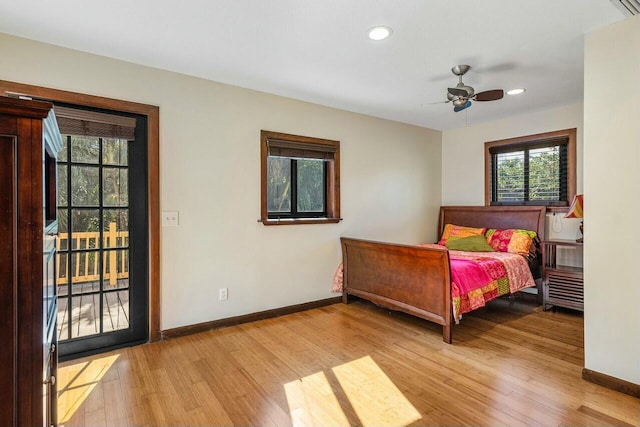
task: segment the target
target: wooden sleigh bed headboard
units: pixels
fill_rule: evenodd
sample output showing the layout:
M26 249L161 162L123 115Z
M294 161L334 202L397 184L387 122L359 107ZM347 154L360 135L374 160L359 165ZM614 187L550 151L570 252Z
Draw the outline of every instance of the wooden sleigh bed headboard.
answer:
M545 223L546 207L542 206L441 206L440 211L438 225L438 237L442 235L445 224L452 224L470 227L504 229L516 228L535 231L541 240L544 240L545 232Z
M357 296L384 307L414 315L443 326L443 340L448 343L452 343L452 316L449 254L446 248L429 248L417 246L360 240L341 237L344 274L343 300L346 304L349 295ZM438 238L442 233L444 225L448 223L461 226L503 229L514 228L536 231L540 237L544 239L546 207L526 207L442 206L440 210L438 225Z

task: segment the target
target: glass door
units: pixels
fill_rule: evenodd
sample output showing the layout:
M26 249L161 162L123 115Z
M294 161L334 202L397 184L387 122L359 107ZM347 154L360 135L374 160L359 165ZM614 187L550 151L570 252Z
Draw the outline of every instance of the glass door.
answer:
M143 141L118 137L65 134L62 127L64 145L58 156L58 211L59 227L57 269L58 275L58 335L61 357L90 354L147 340L147 309L146 192L146 153L143 132L137 132ZM85 126L89 133L101 134L100 128Z

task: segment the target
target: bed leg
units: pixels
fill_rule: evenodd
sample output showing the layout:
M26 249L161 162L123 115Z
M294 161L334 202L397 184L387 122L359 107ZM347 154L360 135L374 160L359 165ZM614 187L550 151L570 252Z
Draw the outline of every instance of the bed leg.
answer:
M443 341L447 343L447 344L451 344L452 342L452 330L451 325L443 325Z
M348 294L347 292L343 292L342 297L342 302L343 304L347 304L349 303L348 298Z

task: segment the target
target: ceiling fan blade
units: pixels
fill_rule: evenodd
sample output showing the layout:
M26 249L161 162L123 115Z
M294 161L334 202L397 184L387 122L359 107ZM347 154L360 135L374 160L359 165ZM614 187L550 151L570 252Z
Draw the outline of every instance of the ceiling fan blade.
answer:
M458 112L470 107L471 107L472 104L471 101L467 101L467 103L463 105L458 107L454 107L454 112Z
M469 96L467 90L460 88L456 88L458 87L454 88L448 88L448 93L449 93L454 96L463 97L467 97Z
M490 90L477 93L474 99L474 100L479 101L492 101L502 99L504 96L504 92L501 88L496 90Z

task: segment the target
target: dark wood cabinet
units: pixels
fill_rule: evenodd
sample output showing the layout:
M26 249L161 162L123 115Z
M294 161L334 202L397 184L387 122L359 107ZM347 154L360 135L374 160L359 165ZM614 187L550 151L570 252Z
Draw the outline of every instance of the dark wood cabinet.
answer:
M58 226L56 214L56 156L62 142L50 103L35 101L0 97L0 341L2 345L0 352L0 388L2 395L0 402L0 426L50 426L56 424L56 383L57 363L56 340L56 286L55 253Z
M569 308L581 311L584 311L583 282L583 269L580 267L569 266L558 263L557 254L558 247L564 247L582 250L583 244L574 240L551 240L543 242L542 246L543 250L543 308L545 309L555 306Z

